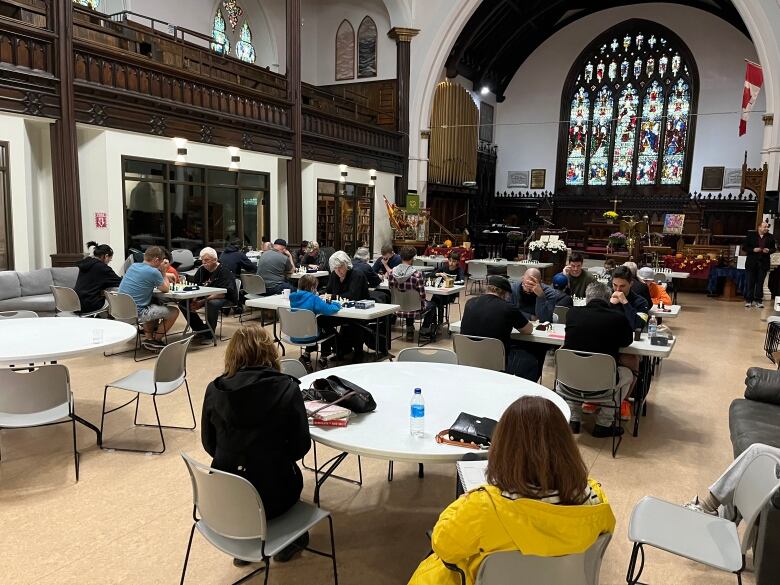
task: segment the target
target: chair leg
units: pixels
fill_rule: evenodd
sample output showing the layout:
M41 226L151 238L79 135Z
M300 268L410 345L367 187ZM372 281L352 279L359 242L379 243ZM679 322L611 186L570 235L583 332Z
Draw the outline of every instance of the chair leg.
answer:
M388 469L387 478L388 482L392 482L393 478L393 462L392 460L388 462Z
M186 571L192 543L194 535L194 531L196 527L196 523L194 521L191 529L187 547L180 581L180 585L184 585Z
M332 517L329 514L328 518L331 541L331 546L333 570L334 576L334 585L338 585L337 562L336 558L334 534Z
M76 481L79 482L79 463L80 455L77 449L76 428L76 420L71 413L72 432L73 440L73 445L74 461Z
M643 571L644 565L644 550L641 543L634 543L626 577L626 581L627 585L639 585L639 579ZM636 571L637 558L641 553L641 559L639 569L640 570Z
M424 478L424 464L422 463L418 463L418 478Z

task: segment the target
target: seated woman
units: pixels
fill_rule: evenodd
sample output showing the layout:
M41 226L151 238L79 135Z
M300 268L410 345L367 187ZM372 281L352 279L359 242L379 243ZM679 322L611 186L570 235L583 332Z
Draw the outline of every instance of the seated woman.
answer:
M443 511L433 530L432 541L433 553L421 563L410 580L409 585L460 585L462 573L467 584L474 584L480 564L492 552L518 550L524 554L540 556L557 556L581 553L588 549L601 534L614 532L615 518L600 485L587 477L587 470L564 416L554 403L538 396L526 396L513 402L503 414L494 432L486 474L487 484L460 497Z
M87 243L88 248L93 247L93 256L88 256L77 263L79 271L74 289L80 300L82 313L88 313L100 310L106 302L103 292L108 289L120 286L121 279L109 265L113 257L113 249L105 244L98 245L94 240Z
M206 389L202 412L201 437L204 449L213 457L212 467L246 478L258 490L268 520L281 516L298 502L303 486L302 474L296 462L308 452L311 445L307 417L299 384L295 378L281 373L275 344L265 329L253 325L241 327L235 332L226 349L224 373L211 382ZM308 544L308 533L273 558L285 561ZM237 558L234 564L246 564Z
M317 294L318 279L307 273L299 279L298 290L290 294L290 308L295 309L303 309L311 311L316 315L324 315L317 320L320 335L312 338L290 338L294 343L302 343L315 342L319 339L335 332L335 328L340 322L334 319L329 319L328 316L336 314L341 308L340 303L333 301L329 303L322 299ZM332 339L323 343L318 364L321 369L327 367L328 363L327 357L332 353ZM307 369L311 372L311 352L316 351L316 345L307 346L299 359Z
M329 263L331 271L327 286L326 292L334 297L356 301L371 298L366 277L362 272L353 269L352 262L349 256L346 252L339 250L330 256ZM363 330L353 322L345 322L341 328L337 343L339 358L353 350L353 361L360 361L363 356Z

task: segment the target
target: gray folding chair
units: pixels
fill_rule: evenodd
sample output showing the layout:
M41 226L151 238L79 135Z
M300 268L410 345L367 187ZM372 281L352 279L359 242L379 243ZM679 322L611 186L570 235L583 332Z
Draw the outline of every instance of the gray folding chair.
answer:
M99 310L86 313L81 313L81 306L79 298L77 294L72 288L50 285L50 289L54 297L56 311L55 316L76 317L94 317L105 312L108 308L107 303Z
M486 264L479 262L472 262L468 264L468 283L471 283L471 294L473 294L474 286L478 284L479 286L480 292L482 292L482 284L487 282L488 269Z
M620 413L621 401L618 387L616 383L617 367L615 360L612 356L604 354L581 352L559 348L555 353L555 367L556 373L555 392L565 400L578 403L597 403L602 408L609 408L614 409L614 424L622 427ZM612 435L612 456L615 457L622 438Z
M458 364L497 371L505 371L506 367L506 360L504 344L499 339L474 336L468 336L460 334L453 334L453 350L457 354Z
M557 318L556 323L565 325L568 311L569 311L569 307L559 306L555 306L553 313Z
M264 279L260 276L255 274L245 273L240 276L240 280L243 288L246 294L246 299L257 299L266 296L266 285ZM246 305L243 311L239 318L239 322L243 322L243 318L246 313ZM261 323L264 327L263 316L263 310L260 308L261 319ZM250 313L254 313L254 308L249 307Z
M308 503L300 501L284 514L272 520L267 520L262 499L253 485L245 478L211 468L196 461L186 454L181 453L192 481L194 507L193 514L193 524L190 534L181 577L181 585L184 583L195 528L214 547L234 558L263 564L235 583L247 581L252 576L265 569L264 585L268 583L271 565L270 559L322 521L328 519L331 544L330 553L305 547L305 550L332 559L334 584L338 585L338 579L333 526L331 513Z
M549 557L525 555L519 551L503 551L490 554L481 562L476 578L475 585L506 585L510 583L519 583L518 576L522 576L522 583L543 583L549 585L559 584L564 585L598 585L601 564L612 534L606 533L599 536L595 542L583 553ZM461 580L465 583L464 575Z
M528 267L522 265L507 264L507 275L509 279L522 280L524 274Z
M299 379L309 374L308 372L303 364L298 360L290 358L280 359L280 368L281 372L292 376Z
M186 360L187 350L193 336L191 336L178 341L168 344L159 353L154 369L139 370L105 386L100 427L101 435L103 432L105 415L121 409L135 401L134 426L154 427L159 430L162 447L160 451L109 446L103 441L100 449L110 449L126 451L155 453L159 454L165 451L165 442L162 428L189 430L194 430L196 426L194 411L186 375ZM185 387L190 408L193 425L188 427L161 425L157 403L157 397L170 394L182 386ZM142 394L151 396L157 423L153 425L138 423L138 408ZM135 393L135 397L124 404L106 411L107 388L114 388Z
M282 307L278 307L278 315L280 331L280 337L276 340L282 350L282 355L285 355L285 349L282 342L301 348L301 354L303 353L303 349L310 346L315 346L318 353L322 343L336 336L332 334L322 336L317 325L316 316L312 311L301 309L293 309ZM312 341L304 342L297 342L292 340L294 339L312 339Z
M38 318L38 314L34 311L22 310L16 311L0 311L0 320L7 319L34 318Z
M171 254L172 262L175 262L179 264L177 271L182 272L187 271L193 268L195 263L195 258L192 251L188 249L172 249Z
M76 481L79 481L79 452L77 451L74 402L70 387L68 370L63 364L43 365L33 369L0 369L0 429L13 429L52 425L67 422L71 422Z
M458 361L457 355L454 351L442 348L419 348L410 347L400 351L397 357L398 362L420 362L446 364L457 365Z
M606 269L602 266L594 266L587 268L587 270L590 274L592 274L596 276L600 276L604 274Z
M736 573L738 583L742 584L741 573L744 569L747 549L754 545L756 522L762 510L780 485L776 470L780 460L766 452L757 456L747 467L739 480L734 493L734 506L746 523L741 543L735 522L706 514L652 497L646 496L636 504L632 512L628 533L629 539L634 543L626 579L629 585L638 585L644 565L644 546L648 545L720 570ZM637 559L641 551L641 562L638 572L635 576Z
M130 295L116 291L103 291L108 303L109 316L113 319L136 326L137 335L135 339L133 351L133 359L137 362L152 359L156 356L151 355L144 358L138 359L138 351L141 347L141 337L143 333L143 328L138 319L138 312L136 303ZM125 352L125 351L108 354L104 354L104 356L117 355Z
M399 305L397 312L410 313L414 313L414 318L415 323L420 323L420 327L423 320L428 313L436 310L436 306L431 306L430 308L423 310L419 292L415 289L403 290L394 287L390 288L391 304ZM422 343L418 332L417 339L418 346L429 344L434 338L433 334L425 344ZM405 324L405 317L398 317L399 323Z

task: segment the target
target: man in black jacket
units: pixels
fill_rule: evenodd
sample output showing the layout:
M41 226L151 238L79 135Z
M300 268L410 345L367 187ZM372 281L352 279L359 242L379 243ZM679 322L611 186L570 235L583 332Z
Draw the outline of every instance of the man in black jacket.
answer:
M256 266L240 248L240 242L233 242L225 248L219 258L219 262L233 273L236 278L240 277L242 271L253 274L256 273Z
M353 270L363 273L370 288L374 288L379 287L381 283L381 279L368 262L370 258L370 253L368 248L364 247L359 247L355 253L352 262L352 266Z
M776 243L773 235L769 233L769 222L763 221L758 227L756 231L749 232L746 237L744 248L747 255L745 267L746 275L744 295L746 309L755 306L763 309L763 284L770 265L770 254L776 250Z
M613 309L618 310L624 314L632 330L644 328L646 321L638 313L649 314L650 307L645 299L631 290L633 278L631 271L627 266L619 266L614 270L612 278L612 284L613 292L609 301Z
M571 308L567 315L566 336L563 348L570 350L611 355L618 362L620 348L630 346L633 340L632 328L624 315L612 308L609 288L603 283L596 282L588 285L586 289L586 306ZM592 433L594 437L620 436L623 432L622 427L614 425L615 413L614 408L600 408L596 415L596 424ZM633 374L629 368L618 366L617 370L618 376L617 384L620 392L620 404L628 393L633 379ZM568 402L571 412L570 425L575 434L580 432L580 424L582 413L582 403ZM611 404L611 399L603 402Z
M236 302L238 297L236 288L235 277L232 272L217 260L217 253L213 248L205 247L200 251L200 257L202 264L190 280L199 285L226 289L228 293L218 293L210 295L203 299L197 299L190 301L189 323L193 332L201 336L204 344L213 342L213 333L216 329L219 312L227 302ZM196 311L205 307L208 326L204 323ZM180 307L186 316L186 306L185 301L180 301Z

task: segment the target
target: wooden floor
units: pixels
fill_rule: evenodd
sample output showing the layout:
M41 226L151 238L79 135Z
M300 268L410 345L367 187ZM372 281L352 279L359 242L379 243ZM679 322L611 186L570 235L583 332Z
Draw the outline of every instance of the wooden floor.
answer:
M185 451L208 463L197 431L166 431L167 452L161 456L99 451L93 433L80 428L81 480L75 484L68 426L1 432L0 481L0 583L7 584L178 583L191 522L192 506L190 482L179 452ZM602 568L601 584L623 584L631 546L626 535L632 505L647 493L679 503L704 490L732 459L728 427L728 404L743 393L745 368L770 365L761 352L765 327L760 310L745 310L741 304L720 302L695 294L680 294L681 318L667 321L679 339L671 358L664 363L651 391L648 411L638 438L626 436L615 460L610 456L609 439L596 440L585 432L577 439L591 475L602 483L617 518L617 527ZM387 483L385 461L363 459L363 488L337 481L329 481L322 491L322 506L333 511L342 585L385 585L405 583L429 548L425 533L454 495L455 472L452 465L427 465L425 479L418 479L416 465L395 464L395 481ZM151 367L152 363L136 364L126 356L103 357L99 354L68 361L79 415L99 423L103 385L140 367ZM735 583L735 578L650 549L642 582L655 585ZM232 567L231 559L195 536L187 582L213 585L232 582L249 571ZM270 583L331 584L330 561L307 554L285 565L272 565ZM205 386L221 372L224 343L216 348L196 348L189 354L188 369L198 423ZM129 409L110 419L106 438L154 443L155 430L130 430L133 412ZM159 400L164 424L186 424L189 411L183 391ZM312 544L326 546L327 532L324 526L312 533ZM304 499L312 498L312 474L304 471ZM346 474L357 472L353 457L341 468ZM543 380L550 386L554 375L548 363ZM238 322L226 319L226 335ZM118 392L111 401L117 406L123 397ZM451 346L446 337L436 345ZM749 572L743 582L755 583ZM394 352L407 344L395 342Z

